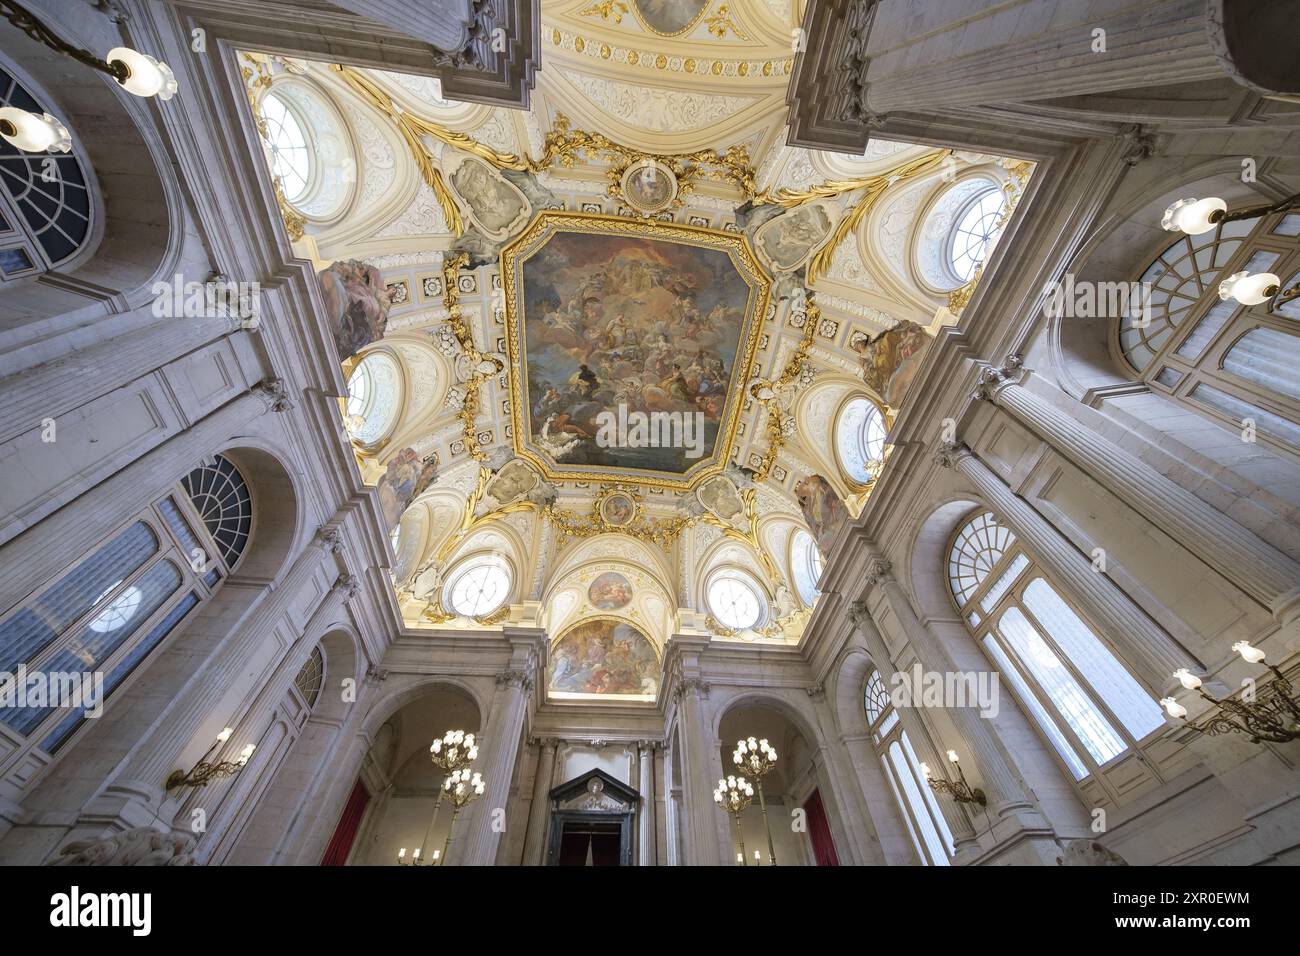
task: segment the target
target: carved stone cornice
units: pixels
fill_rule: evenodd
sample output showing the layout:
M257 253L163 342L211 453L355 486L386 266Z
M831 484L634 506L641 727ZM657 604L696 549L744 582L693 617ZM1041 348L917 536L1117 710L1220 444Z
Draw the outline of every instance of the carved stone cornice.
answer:
M281 378L273 377L264 379L252 386L251 391L263 401L268 411L281 413L293 410L295 406L289 395L286 385Z
M861 154L866 149L870 129L879 126L883 119L868 108L866 77L870 62L865 53L877 0L826 0L810 6L798 35L800 41L787 97L789 108L789 131L787 142L791 145Z

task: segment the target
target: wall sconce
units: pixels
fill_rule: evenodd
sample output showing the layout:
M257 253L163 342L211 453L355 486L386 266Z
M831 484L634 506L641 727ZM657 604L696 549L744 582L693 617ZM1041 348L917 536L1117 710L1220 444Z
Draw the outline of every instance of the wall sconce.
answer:
M404 847L399 849L398 857L397 861L399 866L419 866L428 865L435 866L439 865L441 855L441 851L435 849L430 860L421 860L420 856L421 852L420 848L414 848L411 859L407 861L406 857L407 849Z
M166 788L168 792L181 787L191 787L196 788L205 786L212 780L237 774L247 763L256 748L252 743L244 747L236 761L223 761L211 764L208 759L218 747L226 743L233 733L233 729L227 726L218 735L216 740L204 755L188 772L178 769L172 772L166 780Z
M931 770L926 763L922 762L920 768L926 780L934 792L950 794L956 802L975 804L986 807L986 797L981 788L971 788L965 779L960 766L957 753L950 749L947 753L947 757L953 765L959 778L956 783L943 779L934 779Z
M1300 705L1291 683L1276 666L1265 662L1265 653L1245 640L1231 645L1248 664L1265 663L1274 676L1265 689L1250 699L1229 697L1217 700L1205 691L1199 678L1183 667L1172 675L1188 690L1196 690L1201 697L1216 708L1216 712L1201 722L1187 721L1187 709L1170 696L1160 702L1170 716L1183 721L1191 729L1208 736L1216 736L1228 733L1247 733L1252 743L1285 743L1300 739Z

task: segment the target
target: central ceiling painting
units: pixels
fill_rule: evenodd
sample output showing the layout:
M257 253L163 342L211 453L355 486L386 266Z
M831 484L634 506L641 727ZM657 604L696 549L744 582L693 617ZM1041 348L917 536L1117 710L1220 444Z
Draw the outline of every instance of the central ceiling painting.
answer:
M742 235L622 217L546 211L502 253L515 452L533 462L552 480L621 480L684 489L725 467L742 405L742 385L750 376L759 326L768 306L770 282Z

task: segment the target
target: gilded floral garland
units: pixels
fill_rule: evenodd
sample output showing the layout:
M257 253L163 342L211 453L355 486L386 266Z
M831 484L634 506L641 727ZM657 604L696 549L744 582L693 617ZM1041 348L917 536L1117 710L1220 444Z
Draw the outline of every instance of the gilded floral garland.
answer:
M668 155L649 154L618 143L600 134L571 128L569 118L557 113L554 128L546 135L539 158L500 152L464 134L400 109L374 79L351 67L335 64L330 67L364 101L395 124L414 159L424 181L429 185L443 210L449 228L456 237L463 234L465 226L462 215L422 137L427 136L478 157L498 169L538 173L556 166L571 167L579 156L612 158L615 164L607 171L609 196L621 197L621 175L634 163L650 158L666 164L678 179L678 200L693 191L696 181L726 182L734 185L746 199L756 192L756 175L744 146L732 146L724 152L708 149Z
M787 432L794 418L782 407L779 397L781 393L791 387L804 371L821 314L819 309L810 298L805 304L805 319L802 336L796 350L778 377L773 381L761 380L751 383L749 387L751 396L762 405L766 413L766 432L768 439L768 448L755 472L755 481L766 480L770 475L778 454L784 445ZM771 392L764 398L763 392Z

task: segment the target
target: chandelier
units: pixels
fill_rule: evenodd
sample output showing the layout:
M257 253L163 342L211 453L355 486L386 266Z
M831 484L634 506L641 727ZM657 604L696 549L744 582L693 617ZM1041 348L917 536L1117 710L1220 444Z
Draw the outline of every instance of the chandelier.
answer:
M757 789L769 850L770 865L778 865L769 823L763 786L763 777L776 767L777 753L770 745L767 739L756 739L752 737L738 741L733 757L733 763L757 784Z
M740 824L740 815L751 805L755 788L743 777L730 776L719 780L718 786L713 795L715 803L732 817L736 832L736 837L739 850L738 857L742 865L747 865L744 856L743 837Z

